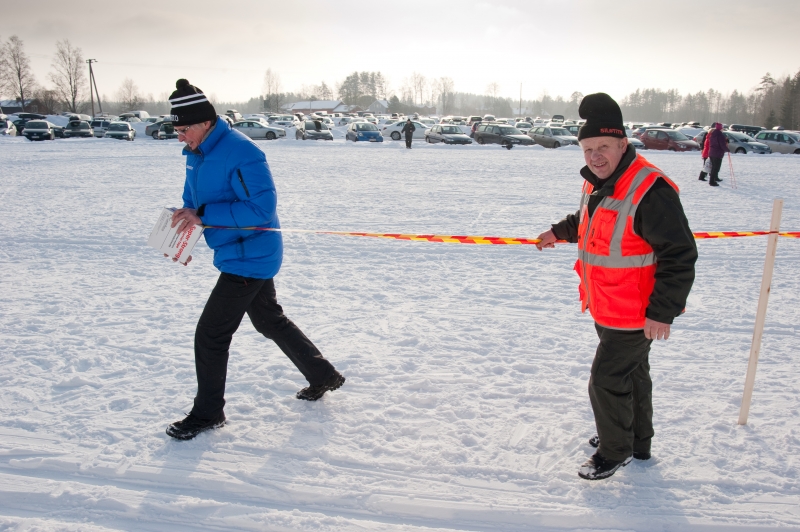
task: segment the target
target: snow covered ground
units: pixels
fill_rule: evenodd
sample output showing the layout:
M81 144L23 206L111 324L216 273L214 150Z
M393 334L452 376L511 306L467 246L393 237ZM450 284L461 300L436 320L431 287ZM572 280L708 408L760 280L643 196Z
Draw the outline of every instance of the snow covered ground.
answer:
M470 246L286 233L286 257L276 283L283 308L347 377L347 385L314 404L293 399L303 378L275 346L257 335L246 319L233 342L227 390L227 426L187 442L172 441L163 430L189 410L196 389L191 335L217 274L203 242L189 268L169 263L145 244L160 208L180 202L184 168L178 141L79 139L32 143L22 138L0 138L0 361L0 530L318 530L749 530L800 528L800 390L798 351L800 240L781 239L749 425L736 425L766 245L765 237L699 241L698 277L684 316L677 319L670 340L656 344L651 356L655 401L654 459L629 465L607 481L589 482L577 478L577 468L593 452L585 441L595 433L586 388L596 342L590 318L578 311L574 245L540 253L531 246ZM580 188L581 151L415 144L413 151L392 140L379 145L285 140L263 143L278 188L280 220L285 228L438 233L534 237L577 206ZM729 176L718 190L696 180L701 163L697 154L645 153L680 185L693 231L768 229L773 197L786 199L782 228L800 231L800 157L734 155L738 189L731 190Z

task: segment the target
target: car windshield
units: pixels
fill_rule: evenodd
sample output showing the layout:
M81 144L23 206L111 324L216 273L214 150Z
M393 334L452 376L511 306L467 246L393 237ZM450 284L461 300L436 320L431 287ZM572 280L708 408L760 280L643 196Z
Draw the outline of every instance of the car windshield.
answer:
M500 134L505 135L520 135L521 133L519 130L513 127L500 127Z
M320 121L308 121L304 124L306 129L315 130L327 130L328 128Z
M47 129L48 127L47 123L42 121L31 121L26 124L26 128L28 129L32 129L41 128Z
M129 129L130 128L126 125L122 124L111 124L108 129L111 131L128 131Z
M357 123L354 128L358 131L377 131L378 129L374 124L368 123Z
M166 133L170 134L174 132L174 127L172 123L169 123L165 122L160 126L160 130Z
M444 134L461 134L463 133L461 129L456 126L443 126L440 131Z
M680 132L676 131L666 131L666 134L672 139L678 141L685 141L690 140L687 136Z
M573 135L566 129L560 128L551 128L552 134L552 135L557 136L569 136Z
M520 122L515 125L515 127L520 128L531 128L532 126L532 124L525 122Z

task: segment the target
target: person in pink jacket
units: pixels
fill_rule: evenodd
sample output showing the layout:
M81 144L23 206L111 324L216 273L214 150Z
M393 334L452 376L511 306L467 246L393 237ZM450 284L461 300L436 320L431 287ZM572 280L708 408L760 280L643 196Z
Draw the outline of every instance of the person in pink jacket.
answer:
M707 155L711 162L711 167L709 183L710 186L719 186L719 173L723 158L728 151L727 139L722 130L722 124L718 122L714 124L714 128L710 130L706 138L704 152L707 148Z

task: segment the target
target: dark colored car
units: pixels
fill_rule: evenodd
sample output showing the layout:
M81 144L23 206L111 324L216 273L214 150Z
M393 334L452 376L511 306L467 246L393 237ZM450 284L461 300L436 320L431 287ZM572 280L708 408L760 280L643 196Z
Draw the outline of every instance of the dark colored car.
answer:
M148 124L145 129L145 134L151 137L156 140L158 140L158 133L160 128L162 124L166 122L170 122L171 121L161 119L153 123Z
M644 143L647 149L677 151L685 151L700 150L699 144L682 133L671 129L662 128L660 129L648 129L639 139Z
M458 125L435 125L425 133L426 142L431 143L460 144L472 144L472 140Z
M64 138L81 137L94 137L94 132L90 125L87 121L82 120L80 121L70 121L68 125L64 129Z
M172 122L162 122L159 127L157 134L157 140L176 139L178 138L178 134L175 130Z
M351 140L355 142L361 141L374 142L383 142L383 137L377 126L371 123L356 122L350 124L347 129L345 140Z
M577 137L581 126L576 124L571 124L567 125L561 127L567 130L572 136Z
M17 136L19 136L23 135L25 126L29 119L18 119L11 122L15 125L15 127L17 132Z
M666 129L662 126L659 126L644 126L633 129L632 136L641 140L642 136L650 129L662 129L660 130Z
M326 125L319 120L307 120L298 122L296 130L296 139L309 140L333 140L333 135Z
M31 120L26 123L23 135L31 141L38 140L55 140L56 135L53 129L53 125L44 120Z
M503 124L487 123L481 123L475 132L474 137L478 144L498 144L510 150L517 145L533 145L534 141L514 127Z
M735 124L731 124L728 129L732 131L743 133L751 137L755 137L759 133L766 128L758 126L747 125Z
M47 116L45 115L40 114L36 113L26 113L22 112L24 113L18 113L16 114L18 118L28 120L46 120Z
M105 130L105 137L110 138L131 141L133 141L136 133L129 123L125 122L111 122Z

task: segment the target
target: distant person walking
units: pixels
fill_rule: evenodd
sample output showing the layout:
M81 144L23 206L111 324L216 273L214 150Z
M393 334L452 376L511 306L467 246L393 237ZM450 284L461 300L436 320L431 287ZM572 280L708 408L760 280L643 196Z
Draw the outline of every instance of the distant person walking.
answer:
M401 133L405 133L405 138L406 148L411 149L413 134L416 129L410 118L409 118L402 128Z
M701 156L703 161L703 169L699 176L699 180L705 181L708 174L707 169L710 171L710 163L708 162L709 144L709 135L710 131L707 131L703 138L703 144ZM716 123L713 123L710 129L713 129Z
M714 124L714 128L709 131L707 143L708 143L708 156L711 161L711 169L709 181L709 186L717 186L721 179L719 179L719 173L724 156L729 151L726 138L722 130L722 124L718 122Z
M194 344L198 387L193 408L186 418L169 425L166 433L175 439L190 440L202 431L223 427L226 419L223 412L227 367L231 340L246 312L256 330L276 343L311 384L295 394L298 399L314 401L343 384L345 379L293 322L286 317L277 301L273 279L282 264L283 248L281 232L214 229L208 228L203 235L214 252L214 265L221 273L205 305L195 331ZM249 139L220 118L201 90L180 79L170 97L172 121L180 141L185 142L186 170L182 209L175 211L171 224L184 231L197 224L234 228L251 227L279 228L276 191L264 152Z
M475 133L477 130L477 126L478 128L479 121L477 121L472 124L470 134L470 138L474 138Z

